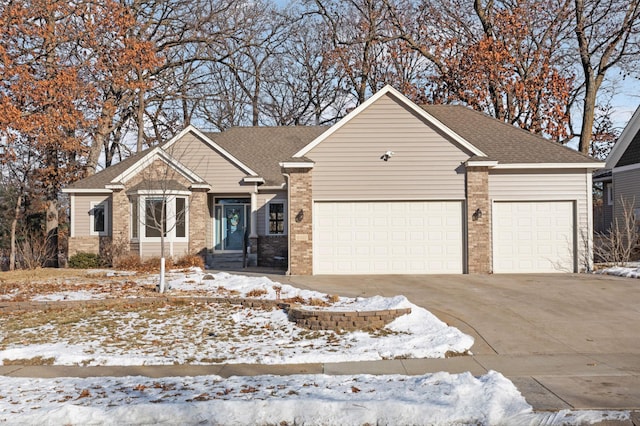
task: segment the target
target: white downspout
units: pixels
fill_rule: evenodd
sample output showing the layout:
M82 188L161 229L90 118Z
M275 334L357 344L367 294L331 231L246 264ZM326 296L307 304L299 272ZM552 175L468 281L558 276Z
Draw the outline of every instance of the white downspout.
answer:
M592 174L587 169L587 177L586 181L587 191L587 236L586 234L587 241L585 249L587 250L586 256L587 256L588 263L586 266L588 270L584 272L589 272L593 271L594 266L593 261L593 189ZM603 203L607 200L603 200ZM579 273L579 267L578 270Z
M287 199L287 240L288 238L287 247L288 251L287 260L287 270L285 274L288 276L291 275L290 269L291 257L291 213L290 215L291 209L291 200L290 187L289 182L290 184L290 178L289 174L283 173L286 181Z

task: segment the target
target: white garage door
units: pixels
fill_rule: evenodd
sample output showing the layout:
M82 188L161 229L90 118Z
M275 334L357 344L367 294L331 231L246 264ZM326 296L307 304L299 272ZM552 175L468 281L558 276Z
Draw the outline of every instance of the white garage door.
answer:
M318 202L314 204L313 257L314 274L410 274L463 273L462 202L443 202Z
M574 272L575 235L574 218L574 202L495 202L493 206L493 272L498 273L566 272Z

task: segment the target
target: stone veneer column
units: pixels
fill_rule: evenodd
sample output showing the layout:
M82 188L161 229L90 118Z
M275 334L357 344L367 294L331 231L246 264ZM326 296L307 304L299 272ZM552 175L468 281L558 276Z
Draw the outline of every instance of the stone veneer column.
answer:
M250 254L255 255L256 261L257 259L258 248L259 242L257 230L258 228L258 208L257 187L251 194L251 208L250 225L249 242Z
M208 189L195 189L194 187L189 203L189 254L199 254L204 256L206 253L206 238L208 214L207 197Z
M489 199L488 186L488 167L479 166L467 166L466 171L467 220L468 264L468 273L491 273L492 242L491 223L492 225L491 210L491 204ZM481 215L476 214L479 208Z
M112 211L111 216L112 244L125 244L128 246L130 239L130 234L129 230L130 222L130 203L125 191L123 190L113 190L111 204Z
M288 214L289 234L289 273L292 275L313 275L312 214L313 207L312 200L312 168L285 168L282 172L289 175L288 183L289 199Z

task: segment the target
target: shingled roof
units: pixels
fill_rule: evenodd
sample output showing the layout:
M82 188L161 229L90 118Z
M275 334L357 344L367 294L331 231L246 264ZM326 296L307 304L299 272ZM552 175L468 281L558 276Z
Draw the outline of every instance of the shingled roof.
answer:
M457 105L422 105L422 109L486 155L486 157L471 156L470 160L489 160L496 161L500 164L581 164L598 163L598 161L571 149L463 106ZM263 178L266 186L279 186L284 183L280 163L289 159L330 128L323 126L282 126L280 127L235 127L223 132L211 132L203 134ZM96 174L71 184L66 191L98 189L103 189L116 177L149 152L151 148L124 160Z
M281 185L284 181L279 163L286 160L329 128L325 126L284 126L280 127L236 127L220 133L205 133L205 135L232 155L255 171L261 177L265 179L265 185Z
M588 156L507 123L495 119L485 114L460 105L422 105L424 110L484 153L491 159L503 164L568 163L597 163L598 161Z
M104 169L97 173L75 182L71 184L66 188L69 190L103 189L115 178L134 164L145 155L153 148L149 148L123 160L122 161Z

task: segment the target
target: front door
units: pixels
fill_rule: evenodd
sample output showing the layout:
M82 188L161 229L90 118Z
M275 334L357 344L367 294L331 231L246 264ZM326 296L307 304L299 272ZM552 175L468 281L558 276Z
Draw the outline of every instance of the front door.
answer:
M220 199L216 200L215 213L215 250L220 251L233 252L242 251L244 235L249 225L248 221L249 219L248 211L251 205L244 199Z

